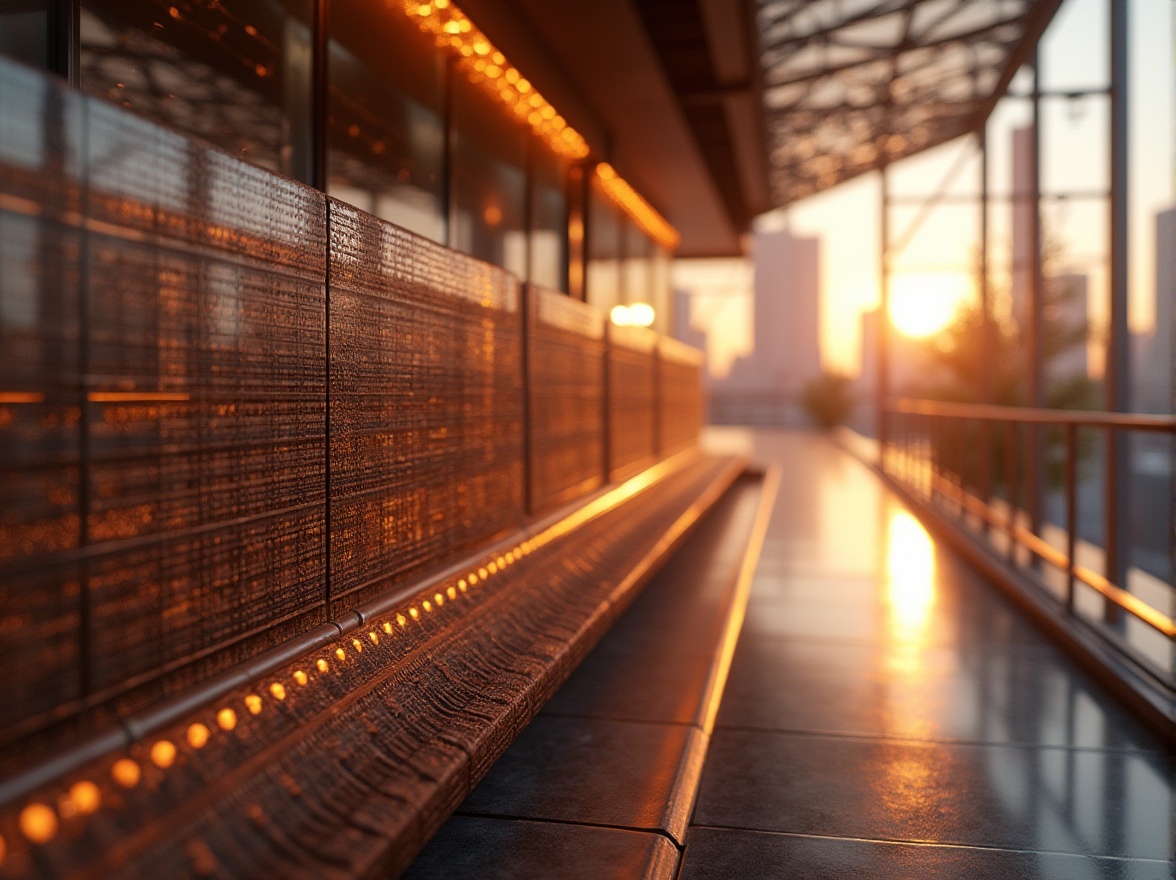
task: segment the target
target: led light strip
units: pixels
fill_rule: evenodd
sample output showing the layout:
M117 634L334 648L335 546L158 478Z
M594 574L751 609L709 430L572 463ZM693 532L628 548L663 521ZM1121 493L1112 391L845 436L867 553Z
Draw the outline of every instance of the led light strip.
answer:
M537 135L545 140L554 151L573 160L581 160L589 154L589 148L586 140L561 117L555 109L462 12L448 0L433 0L429 2L403 0L404 11L426 32L433 35L438 46L449 50L458 57L460 65L472 82L483 85L518 118L526 121Z
M506 58L451 0L402 0L404 11L427 33L432 35L437 46L454 54L471 82L483 85L509 111L522 120L558 154L573 160L583 160L591 152L586 141ZM594 181L643 231L668 250L676 248L680 240L680 234L606 162L596 166Z
M632 219L634 223L664 248L672 251L679 244L680 236L676 229L667 221L607 163L600 163L595 168L594 183Z

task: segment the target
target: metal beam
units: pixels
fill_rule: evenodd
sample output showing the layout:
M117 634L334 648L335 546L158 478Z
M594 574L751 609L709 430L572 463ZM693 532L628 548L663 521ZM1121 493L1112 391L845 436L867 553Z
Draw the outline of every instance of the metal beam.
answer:
M879 169L880 177L880 299L876 328L877 358L876 419L879 448L879 460L885 472L886 452L885 447L888 439L887 422L887 405L890 392L889 371L889 343L890 339L889 302L890 273L889 190L888 168L884 165Z
M1110 187L1109 214L1110 296L1108 345L1105 368L1106 409L1113 412L1130 411L1128 304L1128 133L1129 121L1128 0L1108 0L1110 25ZM1117 586L1126 588L1129 525L1124 497L1130 475L1128 437L1121 432L1108 431L1105 481L1106 577Z

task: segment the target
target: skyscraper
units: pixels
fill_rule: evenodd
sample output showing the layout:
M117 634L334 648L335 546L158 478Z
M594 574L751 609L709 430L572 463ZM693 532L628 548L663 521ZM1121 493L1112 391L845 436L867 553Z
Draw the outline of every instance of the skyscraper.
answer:
M755 272L754 277L753 334L754 348L751 354L735 362L726 384L730 387L758 389L792 397L799 395L805 385L820 375L819 315L820 293L820 240L815 237L801 237L784 230L755 233L754 248Z

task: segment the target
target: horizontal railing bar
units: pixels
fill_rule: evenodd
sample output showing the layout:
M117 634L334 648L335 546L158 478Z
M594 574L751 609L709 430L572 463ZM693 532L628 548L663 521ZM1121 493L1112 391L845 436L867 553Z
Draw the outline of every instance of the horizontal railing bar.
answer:
M1176 433L1176 417L1076 410L1057 410L984 404L969 404L904 398L893 401L886 408L891 413L1037 424L1072 424L1083 427L1126 429L1162 433Z
M1113 584L1104 576L1090 569L1076 565L1073 570L1077 578L1122 608L1170 639L1176 639L1176 622L1143 601L1133 594Z
M1122 609L1170 639L1176 640L1176 621L1144 602L1132 593L1115 585L1105 577L1088 568L1074 564L1073 569L1074 576ZM994 525L1007 527L1014 512L1011 507L1007 517L1000 517L989 504L939 475L933 475L933 485L937 491ZM1013 525L1010 531L1016 542L1063 572L1068 571L1072 565L1065 554L1053 547L1032 531L1021 526Z

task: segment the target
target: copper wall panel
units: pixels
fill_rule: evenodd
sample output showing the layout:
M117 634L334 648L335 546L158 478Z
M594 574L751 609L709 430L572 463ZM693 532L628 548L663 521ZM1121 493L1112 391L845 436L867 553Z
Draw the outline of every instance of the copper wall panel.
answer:
M660 455L665 456L696 444L704 419L702 380L704 357L702 352L673 338L661 337L658 343L659 394L658 399Z
M656 362L657 334L645 328L610 325L608 356L608 441L610 476L612 480L623 479L633 475L656 461L657 439L656 408L657 374Z
M528 286L526 290L530 492L529 505L532 511L546 510L591 491L604 483L604 416L605 318L602 312L562 294Z
M531 447L531 509L546 509L590 491L606 480L624 478L657 461L659 421L669 449L688 441L696 427L696 366L668 356L659 376L656 333L617 327L608 345L602 316L561 296L530 291L530 396L524 399L524 326L520 286L508 273L451 251L98 100L71 92L58 81L0 59L0 479L0 669L7 699L0 701L0 766L52 747L72 723L92 728L156 700L445 563L522 524L526 516L525 448ZM670 390L658 417L657 389L690 378L690 390Z
M11 735L15 727L81 696L83 685L79 657L82 610L79 551L81 539L80 312L78 273L81 244L76 218L80 202L79 160L82 145L80 100L33 72L12 64L0 64L0 581L4 584L0 625L0 667L4 696L0 703L0 741Z
M331 601L351 604L408 581L415 574L520 523L524 513L521 313L518 284L505 272L439 246L339 202L330 199L330 359Z
M87 102L88 184L89 375L87 417L90 444L88 529L93 554L89 569L93 690L101 692L232 646L238 658L325 617L326 477L326 399L325 200L320 194L207 148L100 101Z

